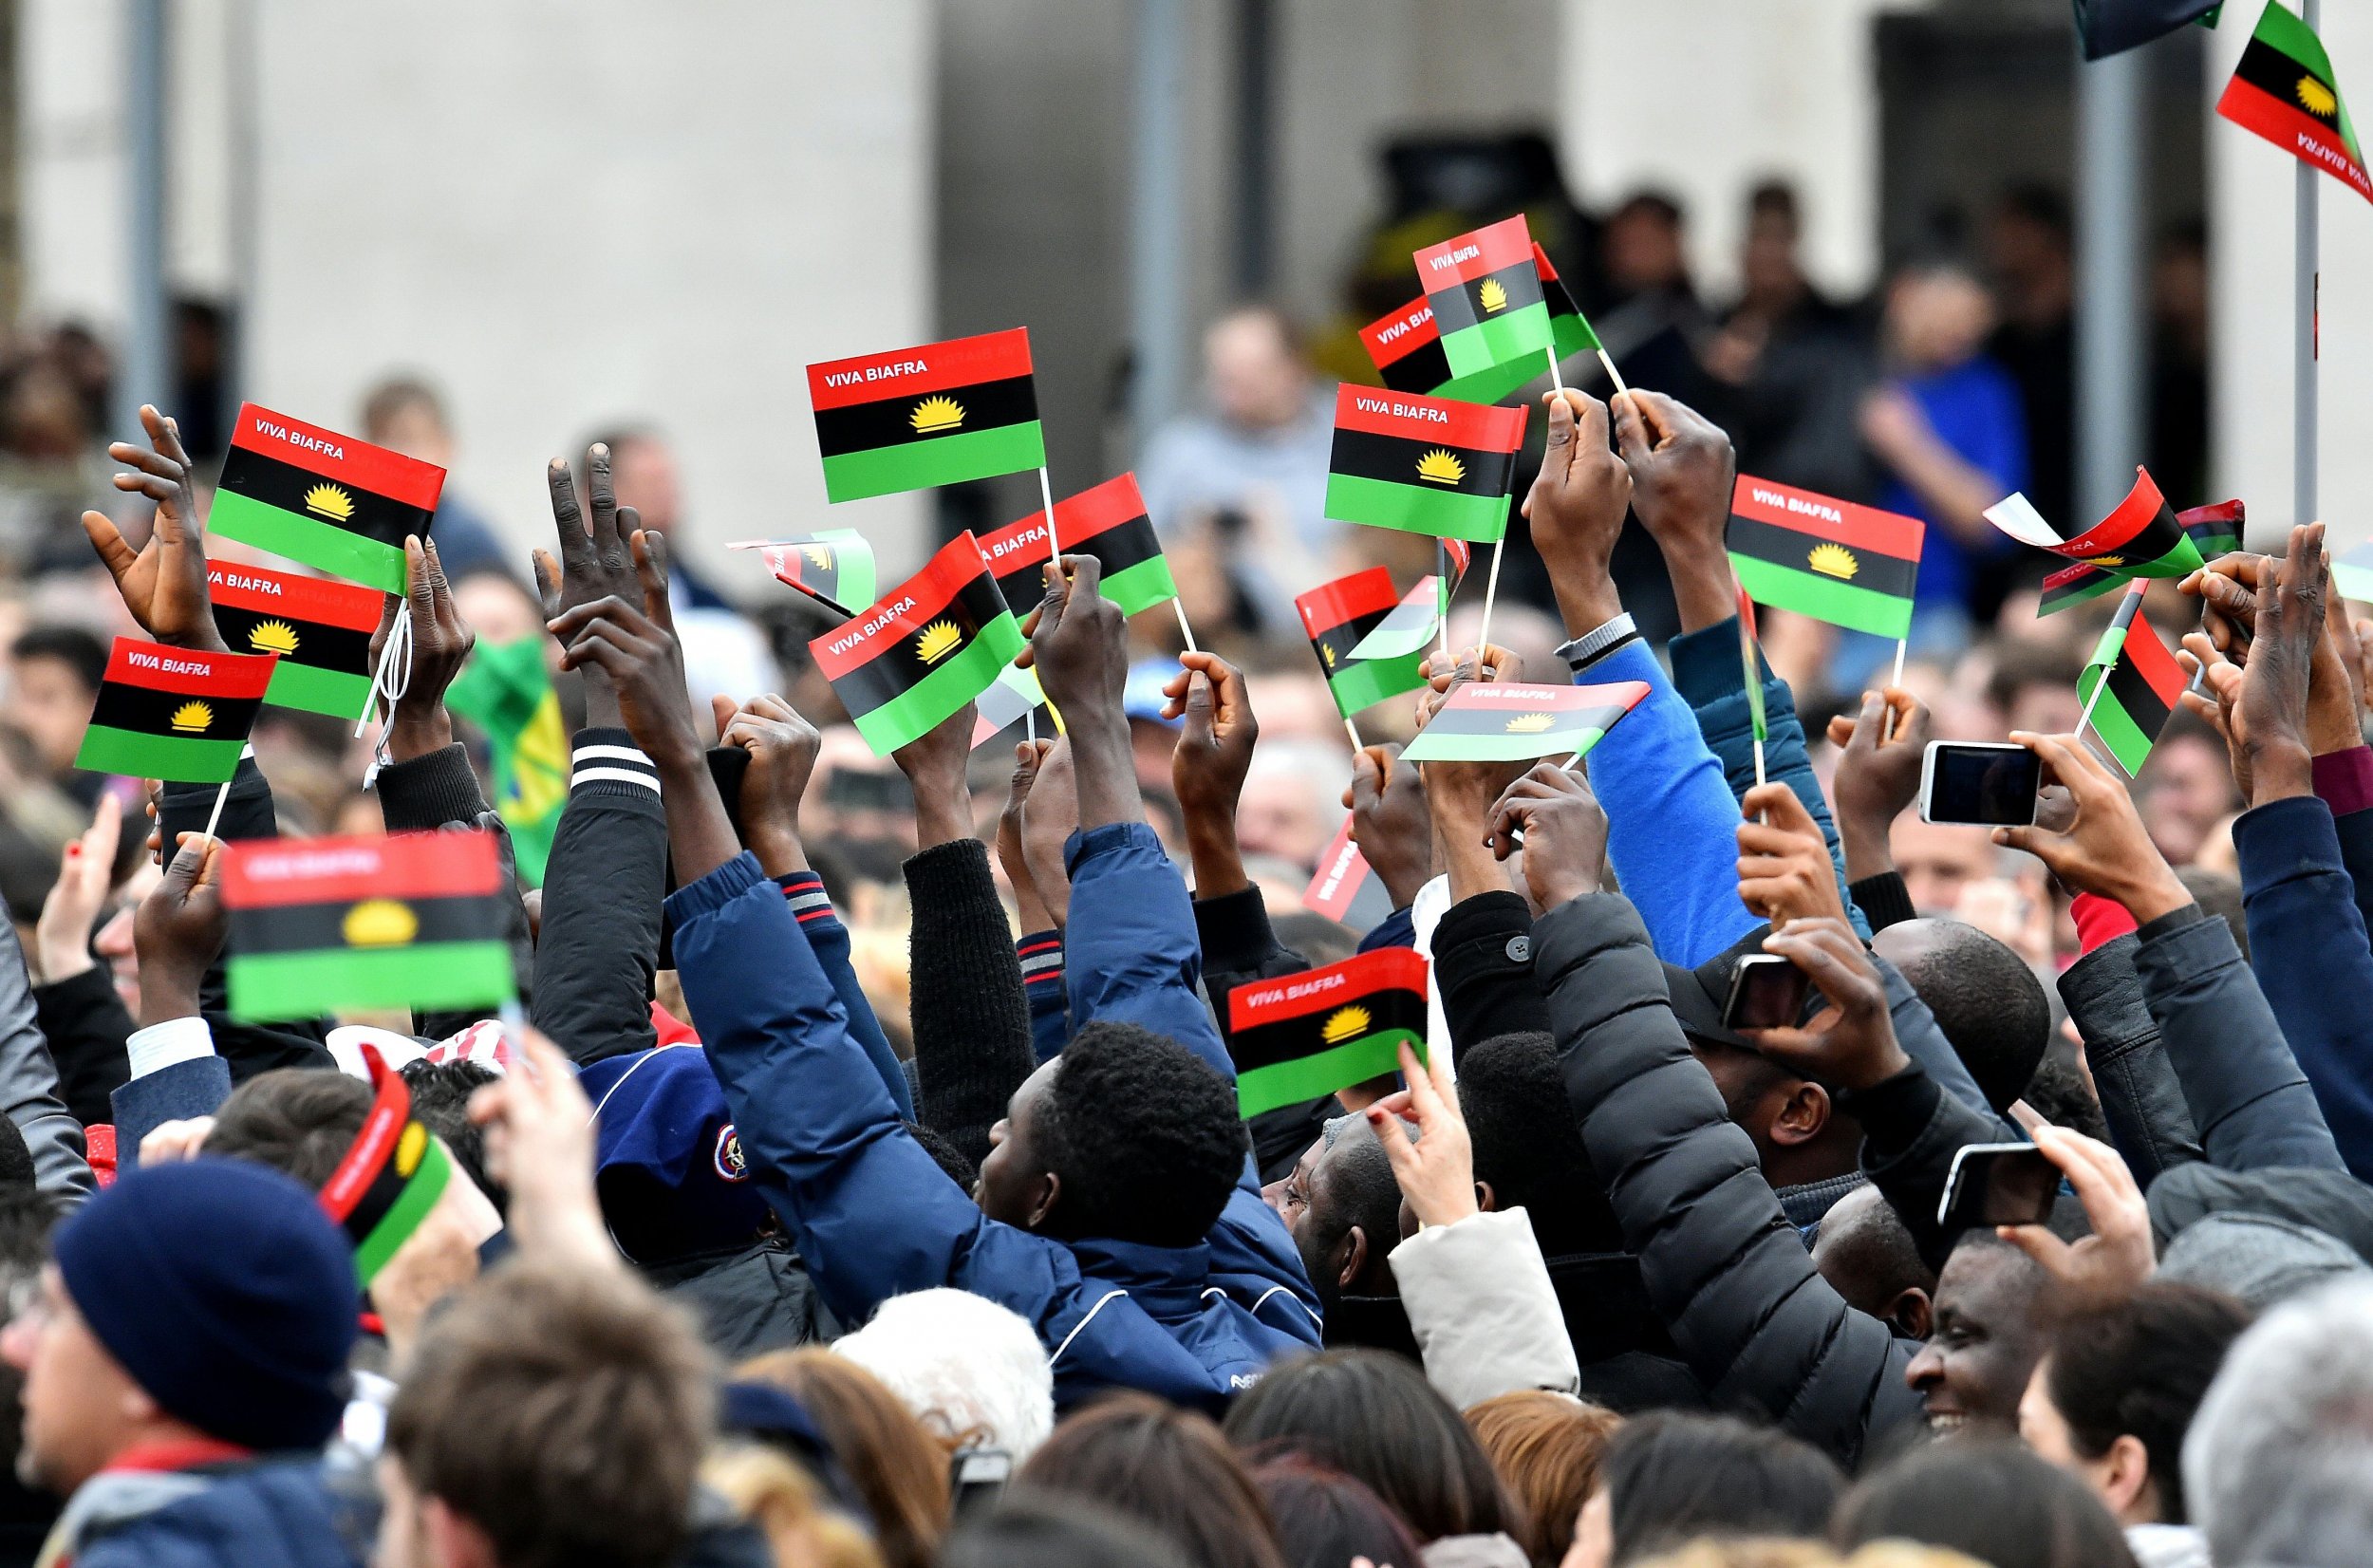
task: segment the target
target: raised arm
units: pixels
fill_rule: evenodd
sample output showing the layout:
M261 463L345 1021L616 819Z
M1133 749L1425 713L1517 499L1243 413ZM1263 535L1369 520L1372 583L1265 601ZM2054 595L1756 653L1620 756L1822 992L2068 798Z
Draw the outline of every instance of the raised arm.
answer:
M90 946L113 885L122 817L120 796L110 793L100 797L91 825L64 849L59 873L40 911L33 945L39 979L32 991L38 1024L48 1045L59 1074L63 1101L79 1124L88 1125L111 1121L110 1095L130 1075L124 1042L137 1026L115 988L111 973L96 961Z

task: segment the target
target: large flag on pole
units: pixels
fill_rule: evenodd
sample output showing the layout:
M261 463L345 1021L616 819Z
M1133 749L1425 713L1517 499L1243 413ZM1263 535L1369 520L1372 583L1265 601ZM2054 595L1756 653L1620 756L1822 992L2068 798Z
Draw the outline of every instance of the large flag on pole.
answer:
M1423 649L1393 659L1362 659L1354 651L1363 639L1389 616L1398 603L1388 569L1377 566L1344 577L1298 596L1295 602L1341 716L1348 719L1370 706L1426 684L1418 669L1424 659Z
M1520 215L1413 252L1413 260L1434 319L1448 369L1453 377L1468 376L1548 351L1553 344L1550 311L1534 258L1536 252L1524 218Z
M2184 672L2139 609L2144 593L2138 582L2121 604L2080 679L2079 694L2090 706L2090 725L2129 777L2138 774L2177 706L2187 682ZM2106 676L2108 688L2096 702L2093 693Z
M1132 473L1126 473L1055 504L1055 536L1064 553L1094 555L1103 567L1098 590L1130 615L1175 598L1178 590ZM1039 509L980 541L981 549L1002 593L1017 615L1026 615L1045 595L1043 565L1050 557L1046 513Z
M405 535L428 537L446 472L439 467L247 403L241 406L210 513L209 528L220 535L394 594L406 590Z
M273 678L277 656L200 652L120 637L115 640L75 765L88 771L182 782L223 783L234 777L245 742Z
M1496 542L1504 535L1518 453L1529 411L1394 393L1347 384L1339 386L1324 508L1328 518L1478 542Z
M265 700L271 705L322 714L350 721L363 717L371 688L369 648L386 605L386 595L375 588L277 571L255 566L216 561L209 564L208 584L214 620L226 644L234 649L279 656Z
M2126 497L2097 527L2066 539L2018 492L1984 511L1986 516L2003 532L2032 547L2126 577L2182 577L2203 565L2199 546L2179 521L2146 470L2138 467L2138 478Z
M916 739L986 690L1025 645L1017 622L997 587L974 536L967 531L941 550L923 569L856 618L809 644L810 650L864 738L882 757Z
M2244 501L2234 499L2177 513L2177 523L2192 539L2204 563L2241 549L2245 517ZM2129 580L2107 569L2078 563L2054 571L2043 581L2038 615L2048 615L2119 588Z
M1926 526L1919 520L1741 474L1736 480L1726 543L1739 583L1755 601L1878 636L1899 640L1908 635Z
M1392 946L1356 956L1321 968L1236 987L1228 994L1229 1053L1237 1072L1241 1112L1247 1119L1279 1107L1315 1099L1398 1070L1399 1046L1407 1043L1421 1061L1426 1057L1428 960L1411 948Z
M2326 51L2313 29L2277 0L2270 0L2217 105L2217 113L2341 180L2373 201L2373 177L2369 177Z
M835 502L953 483L1044 466L1045 457L1026 327L809 365L807 373L829 499Z

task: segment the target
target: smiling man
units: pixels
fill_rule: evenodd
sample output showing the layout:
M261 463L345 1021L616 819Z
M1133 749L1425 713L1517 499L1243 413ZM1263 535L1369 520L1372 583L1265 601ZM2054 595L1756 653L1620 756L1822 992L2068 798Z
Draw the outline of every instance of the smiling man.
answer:
M1986 1231L1974 1231L1956 1245L1937 1280L1931 1338L1905 1368L1905 1381L1922 1396L1928 1425L1940 1434L1980 1426L1997 1433L2015 1430L2021 1399L2028 1380L2048 1341L2051 1321L2045 1272L2027 1255Z

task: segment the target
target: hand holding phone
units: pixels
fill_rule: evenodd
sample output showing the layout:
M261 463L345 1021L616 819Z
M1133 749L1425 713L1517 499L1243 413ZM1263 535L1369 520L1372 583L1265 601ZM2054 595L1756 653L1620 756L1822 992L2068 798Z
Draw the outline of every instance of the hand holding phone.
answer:
M1934 823L1964 823L1993 827L2021 827L2033 825L2042 779L2042 760L2032 750L2018 744L1933 741L1924 754L1919 800L1922 820Z
M1734 971L1721 1019L1723 1026L1733 1031L1790 1027L1800 1022L1812 985L1808 975L1786 959L1774 954L1750 954L1741 957Z
M2060 1186L2060 1171L2041 1149L2030 1144L1965 1145L1954 1154L1937 1221L1948 1232L1973 1227L2041 1224L2049 1218Z

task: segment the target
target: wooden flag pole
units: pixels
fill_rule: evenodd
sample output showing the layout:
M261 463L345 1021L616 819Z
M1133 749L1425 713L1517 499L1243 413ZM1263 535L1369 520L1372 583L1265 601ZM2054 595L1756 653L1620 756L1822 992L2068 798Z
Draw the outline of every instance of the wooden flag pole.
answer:
M226 780L219 788L204 830L202 836L210 840L214 838L226 804L232 781Z
M1354 719L1347 715L1343 720L1355 754L1364 750L1364 743L1358 734Z
M1600 345L1597 350L1598 357L1615 388L1616 395L1627 396L1629 389L1604 347Z
M1903 676L1908 639L1898 638L1890 687L1900 688ZM1886 708L1882 722L1882 741L1892 740L1895 721L1895 711L1890 703Z
M1182 601L1174 596L1170 601L1175 611L1179 626L1185 641L1186 652L1199 652L1191 628L1185 614Z

